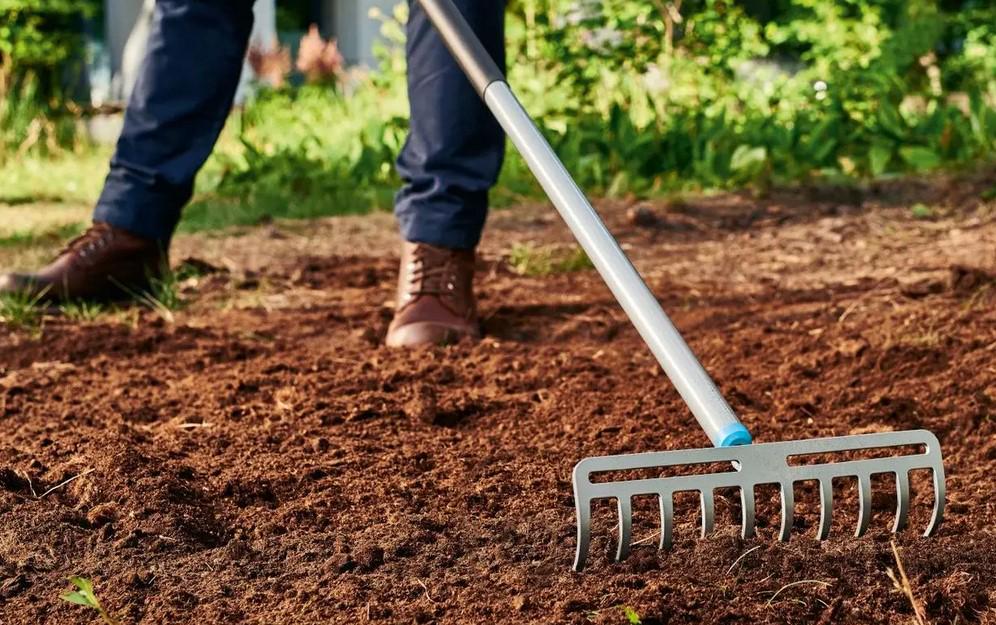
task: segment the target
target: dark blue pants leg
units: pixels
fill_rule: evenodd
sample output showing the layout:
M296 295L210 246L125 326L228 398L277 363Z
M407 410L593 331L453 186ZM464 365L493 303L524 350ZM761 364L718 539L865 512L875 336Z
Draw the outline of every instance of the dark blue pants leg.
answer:
M402 235L406 240L460 249L473 249L479 241L487 214L488 192L497 180L504 154L504 136L498 124L472 88L418 3L410 1L411 11L407 30L408 84L411 111L410 133L396 165L405 185L397 196L395 209ZM455 0L456 4L499 66L504 70L504 0Z
M252 0L157 0L146 56L125 113L124 127L111 162L110 172L94 212L94 219L167 244L179 219L181 209L191 196L195 175L209 155L230 111L253 22Z

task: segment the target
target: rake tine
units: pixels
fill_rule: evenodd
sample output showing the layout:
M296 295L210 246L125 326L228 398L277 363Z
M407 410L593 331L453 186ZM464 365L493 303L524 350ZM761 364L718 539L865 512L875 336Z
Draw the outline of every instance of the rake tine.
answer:
M937 529L942 520L945 501L945 484L943 468L939 463L933 469L933 484L935 497L934 506L930 522L923 536L931 536Z
M870 524L872 503L871 484L870 475L862 474L858 476L859 503L858 524L855 533L855 537L860 537L866 532Z
M828 478L825 480L819 480L820 498L821 511L820 512L820 521L818 531L818 540L826 540L829 536L832 519L833 497L832 479Z
M618 501L619 525L619 539L615 561L620 561L624 559L628 556L630 549L632 522L632 506L631 499L627 496L619 496Z
M659 545L659 549L670 549L672 546L673 522L673 501L671 493L661 493L658 498L659 502L661 522L661 531Z
M779 541L786 542L789 540L794 521L794 486L792 482L780 484L782 506L781 515L781 525L779 537Z
M898 532L905 528L907 524L910 499L910 486L908 473L904 471L902 472L896 471L897 508L892 532Z
M753 485L746 485L741 487L742 526L742 538L746 539L754 536L755 532L755 502Z
M576 506L577 528L577 545L575 559L573 566L574 571L581 571L585 565L590 544L591 514L591 505L590 501L584 502L579 501Z
M701 537L704 538L713 531L714 527L715 514L715 510L713 494L711 490L704 490L700 492L702 519Z

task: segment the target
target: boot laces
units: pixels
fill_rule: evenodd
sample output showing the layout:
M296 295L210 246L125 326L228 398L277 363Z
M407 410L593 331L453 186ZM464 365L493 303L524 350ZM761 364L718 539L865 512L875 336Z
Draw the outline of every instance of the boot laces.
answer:
M453 294L456 288L457 278L455 254L418 245L413 252L409 267L409 294L411 299L424 295L444 296Z
M81 234L67 243L63 249L59 252L59 256L67 254L72 254L81 259L86 258L96 251L107 246L112 236L112 229L107 223L95 223L88 228Z

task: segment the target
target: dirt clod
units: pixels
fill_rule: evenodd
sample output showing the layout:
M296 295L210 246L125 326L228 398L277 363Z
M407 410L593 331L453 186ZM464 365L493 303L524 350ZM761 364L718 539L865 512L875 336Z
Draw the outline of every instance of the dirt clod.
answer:
M436 423L440 413L437 406L437 394L433 387L427 384L419 384L414 387L411 392L411 397L405 405L405 413L411 418L420 422L431 425Z
M626 217L627 221L633 225L646 228L651 228L657 225L660 220L653 210L649 207L643 204L639 204L627 210Z
M374 570L384 563L384 549L378 546L365 546L358 549L354 555L356 563L362 571L369 572Z
M22 574L17 575L4 579L0 583L0 599L11 599L25 590L31 585L26 575Z
M956 265L951 267L950 271L949 284L952 291L961 294L969 294L987 285L996 284L996 274L977 267L972 267L960 265Z
M355 569L357 565L356 561L350 555L338 555L333 558L332 566L338 573L344 573Z
M111 523L118 519L119 513L117 504L112 502L108 502L97 505L87 513L86 518L88 522L92 527L97 528L109 523Z

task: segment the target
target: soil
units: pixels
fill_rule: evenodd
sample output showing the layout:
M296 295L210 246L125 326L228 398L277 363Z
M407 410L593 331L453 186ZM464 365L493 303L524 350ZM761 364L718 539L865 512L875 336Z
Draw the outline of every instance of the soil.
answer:
M854 484L840 483L832 536L822 543L813 538L818 511L810 488L799 487L795 534L788 543L777 542L778 498L773 488L758 489L758 538L740 539L735 493L719 493L715 534L699 540L695 500L678 497L675 548L658 553L651 502L639 502L631 558L613 564L615 516L611 505L598 506L588 569L572 573L575 528L570 476L574 463L585 456L705 446L706 439L593 270L521 277L504 258L512 243L567 247L572 239L549 207L538 205L495 211L483 248L478 283L485 335L481 342L407 352L381 346L390 314L396 256L389 215L270 225L226 236L180 238L173 259L193 257L182 289L187 305L170 320L138 307L83 323L52 315L39 332L5 328L0 351L0 623L97 623L97 613L58 600L72 574L91 578L103 603L123 623L475 623L490 622L625 623L635 614L645 623L994 623L996 611L996 205L978 198L994 181L992 174L881 187L712 196L668 203L605 202L599 208L725 395L760 442L920 427L936 432L944 449L948 499L945 521L936 537L921 538L934 494L921 478L916 482L910 530L890 533L895 497L887 480L876 482L872 528L856 540ZM918 201L934 208L931 219L915 219L909 207Z

